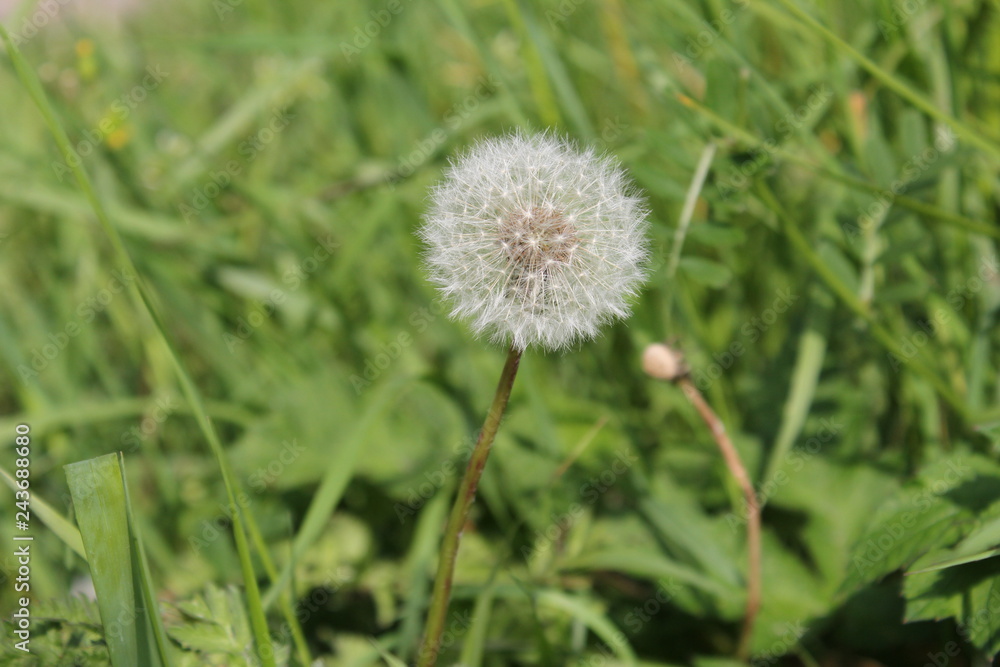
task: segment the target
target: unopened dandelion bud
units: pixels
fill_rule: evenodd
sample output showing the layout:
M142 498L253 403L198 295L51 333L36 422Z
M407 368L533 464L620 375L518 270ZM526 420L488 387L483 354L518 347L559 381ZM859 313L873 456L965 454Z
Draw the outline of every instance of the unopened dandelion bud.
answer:
M652 378L672 382L677 380L690 372L682 354L678 351L662 343L648 345L643 353L642 362L644 372Z

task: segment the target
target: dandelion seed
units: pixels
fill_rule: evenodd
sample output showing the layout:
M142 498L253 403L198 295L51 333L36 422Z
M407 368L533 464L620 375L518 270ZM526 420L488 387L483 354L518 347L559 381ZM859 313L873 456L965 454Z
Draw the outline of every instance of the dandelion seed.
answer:
M597 155L593 149L582 150L552 134L529 135L520 132L482 141L452 164L443 182L436 187L420 234L428 246L426 256L432 279L453 303L452 316L470 319L473 330L520 350L532 344L555 350L594 336L605 323L629 314L628 298L633 297L647 272L646 205L615 160Z

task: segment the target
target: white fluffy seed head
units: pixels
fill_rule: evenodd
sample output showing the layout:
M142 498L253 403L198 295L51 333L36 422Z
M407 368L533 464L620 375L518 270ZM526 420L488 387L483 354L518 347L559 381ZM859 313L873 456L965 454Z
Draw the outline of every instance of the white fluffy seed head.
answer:
M578 150L572 143L552 134L529 135L518 132L482 141L452 163L443 182L434 188L421 235L428 247L426 257L432 278L453 305L452 316L470 319L475 332L520 349L536 344L554 350L596 335L605 322L628 315L628 301L647 274L646 205L615 160L597 155L593 149Z

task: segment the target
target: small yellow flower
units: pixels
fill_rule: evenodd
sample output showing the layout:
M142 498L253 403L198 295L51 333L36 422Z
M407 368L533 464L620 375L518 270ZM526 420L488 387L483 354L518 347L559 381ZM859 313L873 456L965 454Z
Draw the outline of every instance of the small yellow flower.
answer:
M91 81L96 77L97 71L97 62L95 56L95 46L93 41L89 39L80 39L75 44L75 51L77 58L77 70L84 81Z
M131 138L132 134L129 127L124 125L117 128L107 135L105 142L110 149L116 151L125 146Z

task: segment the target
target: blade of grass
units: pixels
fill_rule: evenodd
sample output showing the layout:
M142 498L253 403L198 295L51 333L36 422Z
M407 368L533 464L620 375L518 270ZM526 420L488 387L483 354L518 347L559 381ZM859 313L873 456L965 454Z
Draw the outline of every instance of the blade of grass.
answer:
M541 119L546 126L556 126L561 124L561 117L545 69L540 52L531 38L528 27L517 0L504 0L504 5L510 21L524 43L526 67L530 83Z
M183 391L195 414L195 419L206 438L218 463L225 487L232 516L233 531L247 595L250 616L258 651L264 667L275 667L275 660L245 531L242 510L236 501L238 490L230 471L221 442L208 415L199 391L187 372L167 335L161 319L154 308L151 295L126 248L118 231L113 225L80 160L76 160L74 151L69 140L36 76L24 59L4 27L0 24L0 36L6 45L9 56L19 79L25 87L41 113L67 164L71 165L76 182L85 195L110 242L119 261L134 277L128 287L133 297L151 319L155 332L166 349ZM299 625L293 614L288 620L290 624ZM269 558L266 548L261 550L262 559ZM252 515L247 513L248 521L256 528Z
M825 356L827 344L827 330L832 303L832 297L819 287L814 287L810 301L811 306L805 331L801 335L791 384L783 409L781 423L769 459L761 487L766 489L802 429L811 406Z
M235 104L210 128L198 139L194 153L180 164L168 178L165 195L169 197L175 194L186 184L204 172L211 158L251 128L253 119L287 97L309 77L314 75L320 62L317 58L309 58L286 68L282 75L275 78L274 82L251 91Z
M720 49L726 52L733 61L728 67L747 75L747 83L754 89L760 91L761 95L773 108L778 116L785 117L796 110L779 88L778 80L760 69L761 65L752 58L748 58L745 45L734 43L733 38L737 38L737 30L725 30L720 33L717 40ZM703 29L705 20L700 13L682 3L675 3L673 7L679 14L684 16L686 23L686 30L693 34ZM816 135L810 123L794 123L791 131L807 145L814 149L822 148L822 144ZM820 158L831 163L835 157L827 153L820 153ZM758 4L755 9L759 12L766 8Z
M392 654L381 645L375 638L369 637L368 640L388 667L407 667L405 662Z
M994 158L1000 158L1000 147L980 135L974 128L962 121L942 111L908 85L880 67L790 0L776 0L806 27L845 53L871 74L892 90L932 118L951 127L956 133Z
M938 393L956 412L967 423L971 423L971 418L968 408L959 396L942 378L916 358L906 354L889 332L880 325L868 305L861 301L857 296L820 257L784 208L779 202L766 184L761 181L757 185L762 200L775 212L782 224L782 229L792 244L801 254L825 283L855 314L865 320L873 336L887 351L930 383Z
M177 246L196 247L201 251L210 252L221 257L238 257L237 247L206 230L180 224L181 217L175 218L113 201L107 201L106 208L110 217L125 236L154 243ZM86 217L92 209L87 199L74 192L61 187L49 186L24 179L23 173L5 171L0 173L0 198L12 205L22 206L44 214L69 217Z
M171 664L169 644L159 611L156 595L139 526L133 513L125 472L124 457L122 453L118 451L116 463L119 473L119 477L124 494L124 508L126 513L133 558L138 568L137 578L147 614L147 631L151 631L153 636L161 663L166 666Z
M436 493L420 513L413 541L404 566L403 575L411 582L405 598L397 652L404 656L414 656L423 624L423 611L428 603L431 587L427 573L433 569L439 543L439 534L446 519L449 506L448 502L453 492L453 488L447 487L448 493Z
M607 570L625 573L633 576L654 579L665 578L682 582L716 597L725 597L739 594L738 589L700 572L687 565L668 559L661 555L621 549L609 549L562 560L559 564L560 570L565 572L580 571Z
M533 15L520 7L528 39L537 53L540 64L543 69L543 74L547 76L546 81L551 80L553 89L575 130L583 138L589 141L594 140L595 132L587 114L587 108L576 89L572 78L569 74L556 46L548 34L538 23Z
M64 427L115 421L143 415L154 403L156 396L137 398L117 398L105 401L97 401L77 402L70 406L47 408L43 411L32 410L0 420L0 432L10 432L17 423L30 423L35 434L41 436L58 430ZM211 418L245 427L252 421L253 415L238 406L219 402L206 402L206 408ZM191 407L184 405L178 405L175 410L178 414L192 414ZM9 443L0 442L0 448Z
M35 493L31 494L31 511L58 537L72 550L85 560L87 558L80 532L75 525ZM0 477L13 491L17 491L21 488L16 485L16 480L4 469L0 467Z
M145 557L131 513L121 454L117 453L67 465L65 470L95 589L104 631L105 642L114 667L132 667L137 664L152 667L169 667L172 663Z
M666 272L667 276L666 283L671 286L668 292L669 304L666 310L668 320L666 329L670 329L670 320L673 310L672 305L675 294L675 283L674 279L681 257L684 242L694 211L699 196L702 190L717 148L715 142L709 142L703 150L688 189L671 246Z
M485 647L491 616L493 601L496 589L495 585L491 585L481 592L476 600L472 615L472 621L462 648L459 663L468 667L480 667L485 651Z
M679 99L682 103L705 117L708 121L727 134L734 136L741 142L756 149L769 151L774 155L838 182L853 188L877 194L884 194L886 189L876 183L863 180L825 167L786 149L779 145L769 150L764 140L728 121L691 98L682 95ZM1000 227L988 223L963 216L905 195L893 195L892 202L915 213L931 218L935 218L959 228L1000 239Z
M464 7L454 0L438 0L438 4L442 12L448 19L460 37L473 47L484 65L484 69L498 78L502 83L497 92L504 101L504 106L511 121L516 125L523 126L528 124L528 119L517 95L514 94L515 87L512 80L506 73L506 69L500 66L492 50L486 40L480 38L466 17Z
M638 665L637 658L632 648L626 640L624 634L605 616L588 607L583 600L560 591L550 589L539 592L537 598L539 605L563 611L587 626L617 654L624 664L633 667Z

